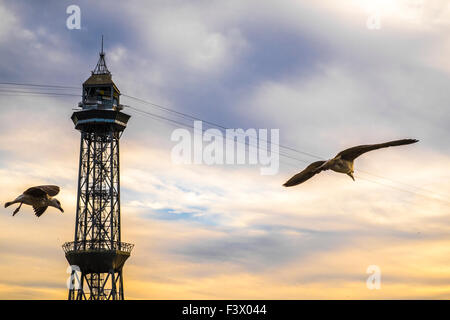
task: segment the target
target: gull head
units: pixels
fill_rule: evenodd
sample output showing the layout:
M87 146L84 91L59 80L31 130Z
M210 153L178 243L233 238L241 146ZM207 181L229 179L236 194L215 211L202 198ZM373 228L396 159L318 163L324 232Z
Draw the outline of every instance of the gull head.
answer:
M58 209L63 213L64 211L61 206L61 204L59 200L53 198L52 200L51 198L51 203L50 205Z

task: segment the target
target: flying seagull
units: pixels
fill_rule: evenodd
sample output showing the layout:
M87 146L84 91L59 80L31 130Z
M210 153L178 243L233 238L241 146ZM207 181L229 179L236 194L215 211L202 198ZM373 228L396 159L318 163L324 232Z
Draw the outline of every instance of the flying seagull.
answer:
M415 139L402 139L379 144L363 145L353 147L340 152L333 158L327 161L317 161L312 163L299 173L290 178L283 186L288 187L294 186L302 183L306 181L322 171L331 169L333 171L346 174L355 180L353 175L354 171L354 160L361 155L370 151L393 146L397 146L415 143L419 141Z
M60 188L54 185L45 185L41 186L37 186L29 188L20 195L13 201L5 203L5 208L11 205L16 203L20 203L19 207L13 212L13 216L18 213L23 203L32 206L36 216L39 217L45 212L48 206L54 207L58 209L62 212L64 212L59 201L52 197L56 196L59 192Z

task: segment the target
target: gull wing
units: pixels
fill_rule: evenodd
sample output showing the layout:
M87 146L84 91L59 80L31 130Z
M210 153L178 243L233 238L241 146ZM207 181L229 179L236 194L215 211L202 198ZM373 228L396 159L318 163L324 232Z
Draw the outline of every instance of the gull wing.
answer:
M378 144L364 145L356 146L342 151L338 153L336 157L341 157L342 159L352 161L361 155L365 153L370 151L379 149L393 146L397 146L415 143L419 141L415 139L403 139L401 140L396 140L388 142Z
M23 193L34 197L44 197L47 195L52 197L57 195L58 194L60 189L58 186L52 185L45 185L41 186L38 186L32 187L28 189Z
M36 216L39 217L45 212L48 207L49 206L39 207L33 206L33 210L34 210Z
M302 183L306 181L311 178L318 173L327 169L321 168L320 167L327 161L316 161L311 164L304 169L304 170L299 173L298 173L288 180L283 186L288 187L297 185Z

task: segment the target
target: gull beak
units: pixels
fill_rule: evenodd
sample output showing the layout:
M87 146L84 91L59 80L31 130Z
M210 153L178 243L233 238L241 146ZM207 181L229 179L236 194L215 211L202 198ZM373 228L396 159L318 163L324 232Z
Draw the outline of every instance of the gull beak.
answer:
M352 172L346 174L351 177L353 180L354 182L355 180L355 179Z
M57 208L63 213L64 213L64 209L63 211L62 207Z

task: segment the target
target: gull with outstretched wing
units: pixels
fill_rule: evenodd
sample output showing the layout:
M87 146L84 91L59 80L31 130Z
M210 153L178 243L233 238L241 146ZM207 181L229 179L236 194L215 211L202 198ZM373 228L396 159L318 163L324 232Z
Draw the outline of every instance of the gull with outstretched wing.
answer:
M283 186L288 187L294 186L302 183L306 181L322 171L329 170L349 175L355 181L353 174L354 172L354 160L361 155L370 151L393 146L397 146L415 143L419 141L415 139L402 139L383 143L367 145L362 145L353 147L340 152L333 158L327 161L318 161L314 162L305 168L305 169L288 180Z
M19 207L13 212L13 216L18 212L23 204L31 205L32 206L36 216L39 217L44 213L49 205L58 209L62 212L64 212L59 201L55 198L52 197L56 196L59 192L60 188L54 185L44 185L42 186L38 186L32 187L23 192L23 194L19 195L15 200L5 203L5 208L11 205L16 203L20 203Z

